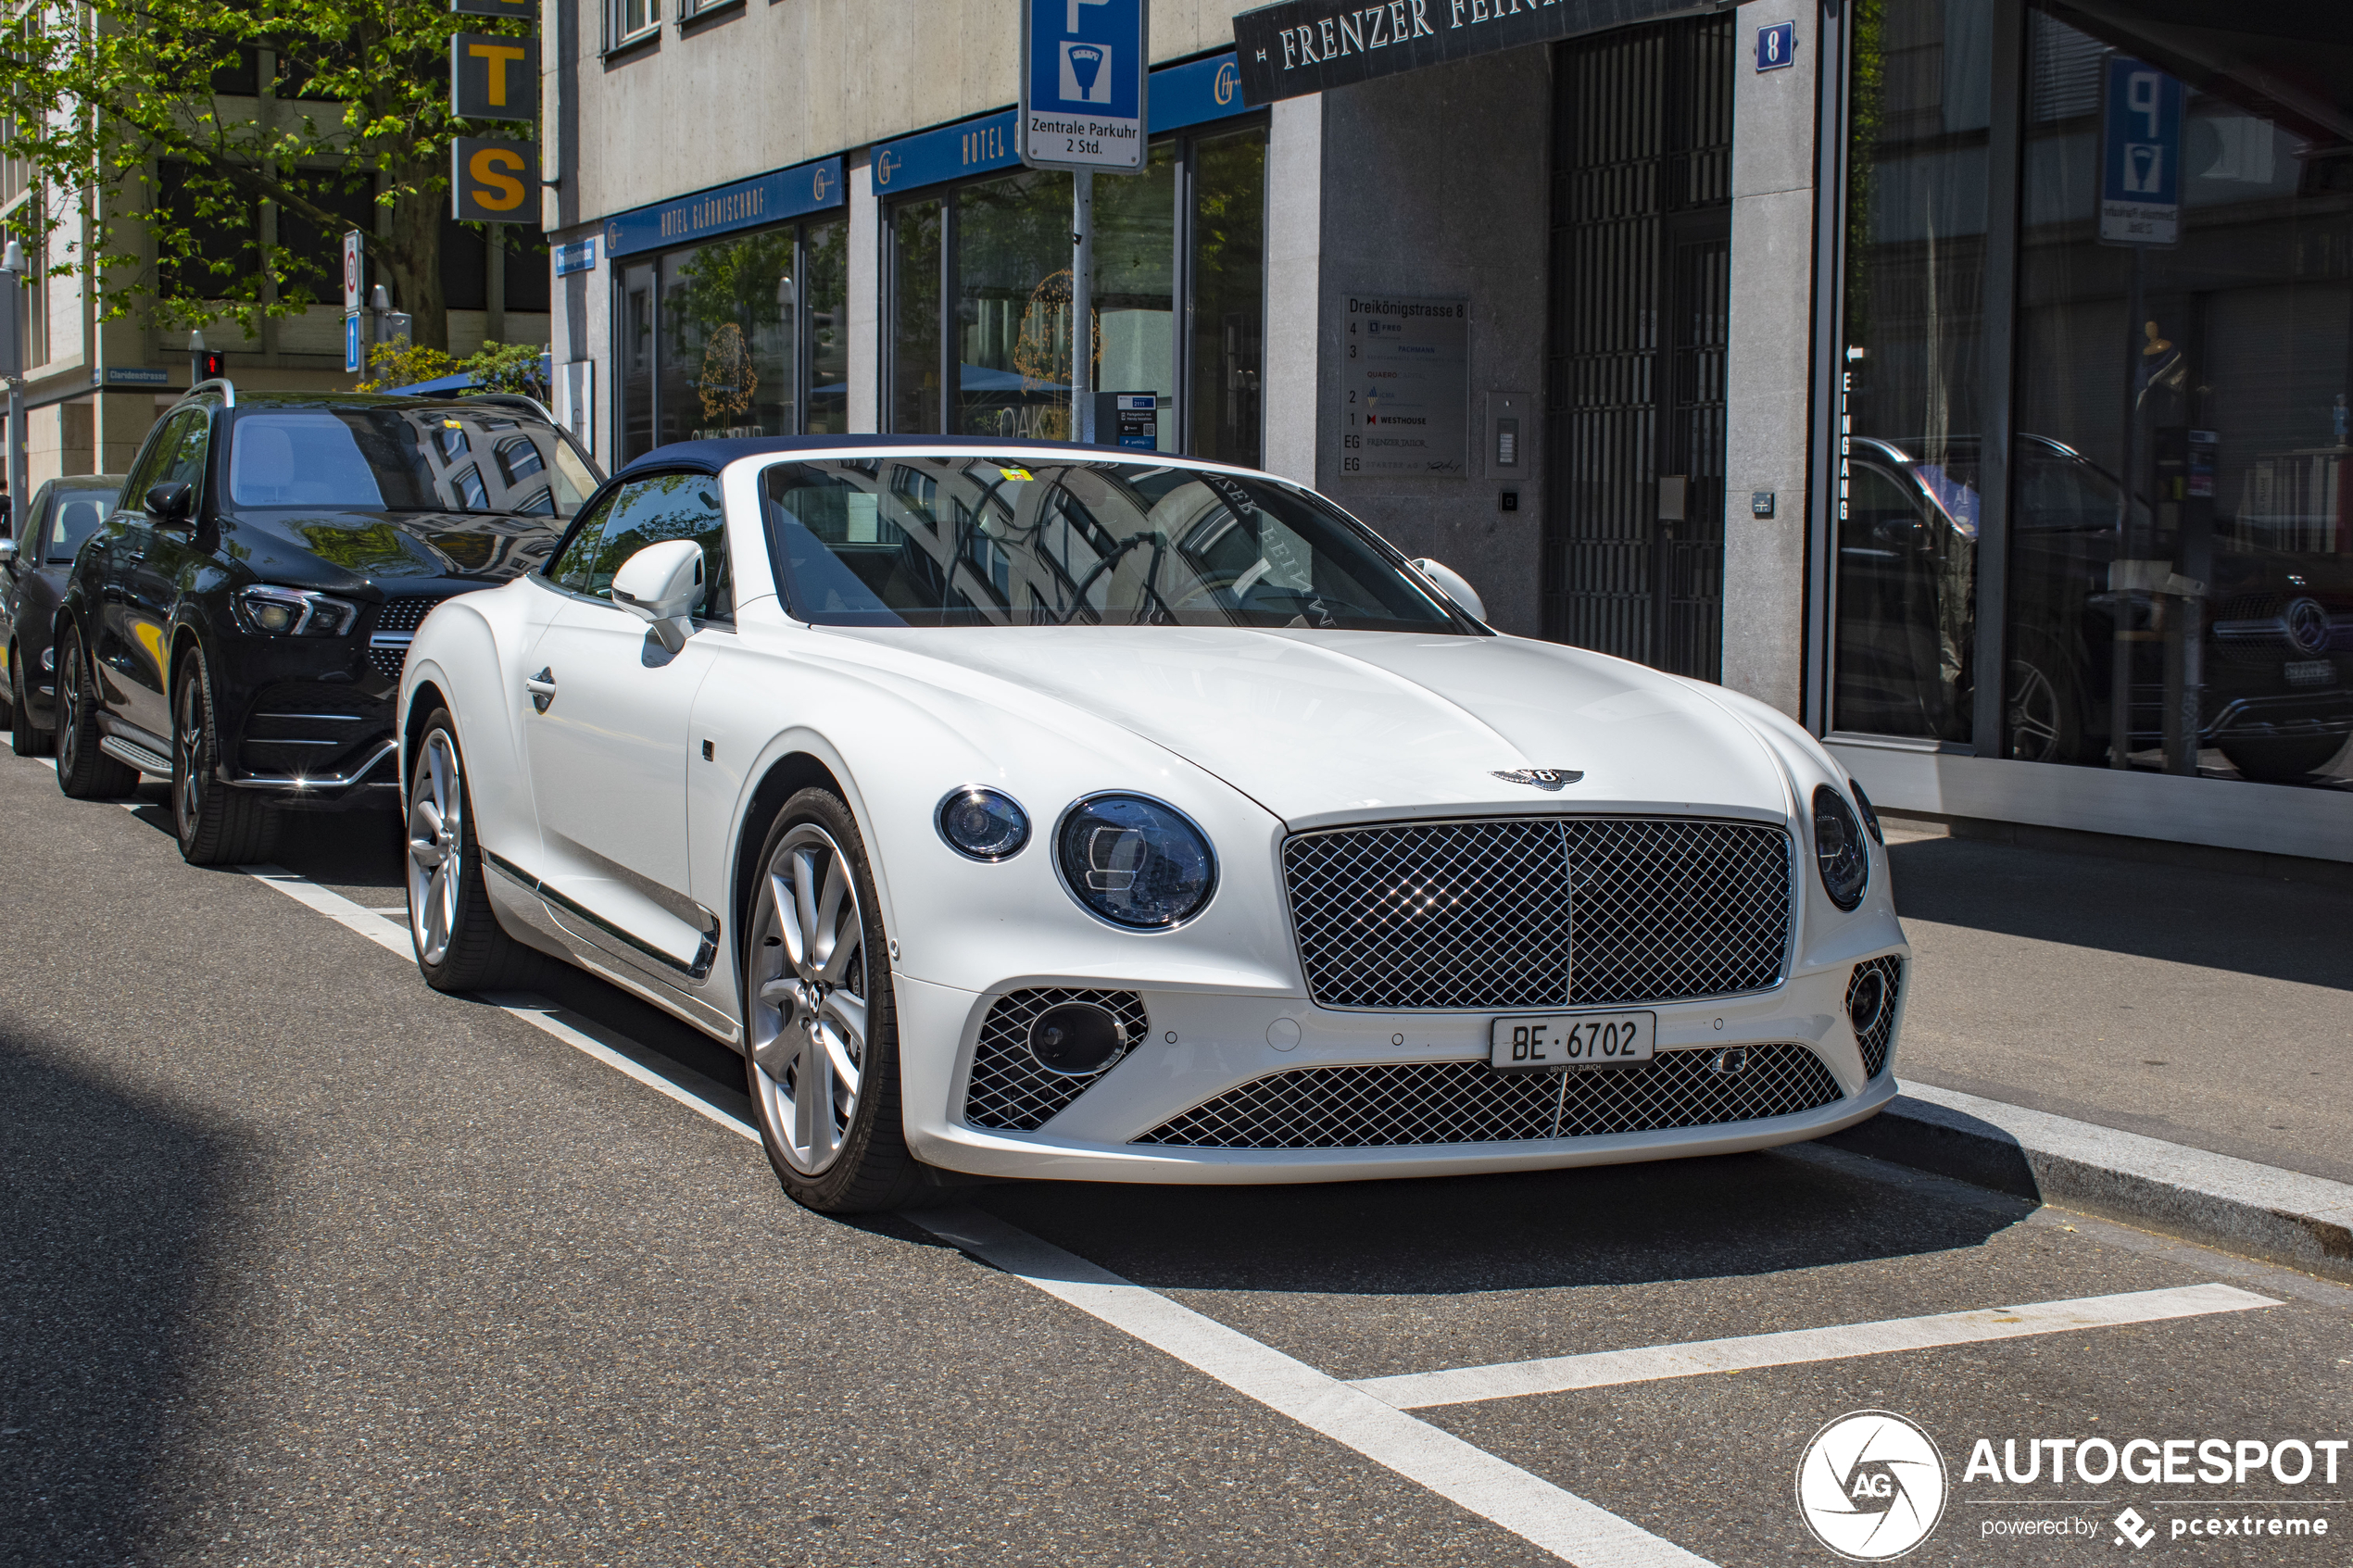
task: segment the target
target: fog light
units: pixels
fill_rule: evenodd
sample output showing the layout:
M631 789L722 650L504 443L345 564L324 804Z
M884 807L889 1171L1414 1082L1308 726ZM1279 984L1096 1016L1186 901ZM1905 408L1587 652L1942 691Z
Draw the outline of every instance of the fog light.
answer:
M1028 1047L1037 1062L1048 1072L1067 1076L1088 1076L1103 1071L1123 1054L1127 1045L1124 1024L1107 1010L1090 1003L1072 1002L1055 1006L1036 1018L1028 1034Z
M1746 1047L1716 1050L1712 1055L1709 1065L1712 1072L1722 1074L1737 1074L1746 1071L1749 1060L1749 1052Z
M1884 974L1876 968L1857 973L1851 990L1848 1003L1850 1021L1857 1036L1868 1035L1881 1021L1887 1004L1887 984Z

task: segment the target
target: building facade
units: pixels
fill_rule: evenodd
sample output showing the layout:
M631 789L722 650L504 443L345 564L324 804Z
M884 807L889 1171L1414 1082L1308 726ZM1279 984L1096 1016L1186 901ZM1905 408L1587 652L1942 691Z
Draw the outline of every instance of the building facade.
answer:
M2310 6L2253 21L2209 0L1761 0L1724 7L1651 0L1292 0L1254 10L1218 0L1155 4L1144 171L1098 178L1091 320L1072 312L1069 177L1020 165L1012 123L1019 10L1012 0L733 0L673 14L657 0L549 0L542 117L560 410L609 467L697 435L863 432L1066 437L1074 354L1089 352L1097 388L1153 396L1160 448L1263 467L1323 489L1409 554L1441 558L1475 583L1499 629L1586 646L1753 694L1821 734L1888 808L2353 859L2353 19Z

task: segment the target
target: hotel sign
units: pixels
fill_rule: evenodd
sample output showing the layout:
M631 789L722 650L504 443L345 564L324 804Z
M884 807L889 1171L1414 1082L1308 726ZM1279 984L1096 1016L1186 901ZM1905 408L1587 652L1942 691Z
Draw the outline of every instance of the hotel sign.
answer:
M845 200L842 158L835 157L616 215L605 222L605 255L612 257L685 245L735 231L763 227L843 205Z
M1558 40L1626 25L1718 11L1715 0L1387 0L1378 5L1353 0L1282 0L1233 19L1243 98L1252 107L1501 50Z

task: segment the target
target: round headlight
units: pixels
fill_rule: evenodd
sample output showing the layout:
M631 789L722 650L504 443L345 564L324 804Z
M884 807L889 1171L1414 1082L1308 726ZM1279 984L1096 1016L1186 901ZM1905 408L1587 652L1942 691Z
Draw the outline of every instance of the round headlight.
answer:
M950 847L970 858L985 861L1002 860L1018 852L1029 841L1030 826L1026 814L1015 801L1000 792L975 786L965 786L950 792L938 805L936 820L938 832Z
M1862 830L1852 809L1835 789L1822 784L1813 794L1815 848L1821 883L1833 903L1843 910L1852 910L1860 904L1868 878L1868 853Z
M1057 862L1066 886L1082 905L1109 922L1130 929L1149 930L1173 927L1206 905L1214 889L1215 865L1211 845L1196 826L1171 807L1140 796L1105 795L1081 799L1067 811L1057 832Z

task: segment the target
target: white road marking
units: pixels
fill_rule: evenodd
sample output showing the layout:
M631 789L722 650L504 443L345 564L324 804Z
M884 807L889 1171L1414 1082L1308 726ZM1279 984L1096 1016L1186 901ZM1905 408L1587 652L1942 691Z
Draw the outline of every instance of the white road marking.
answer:
M904 1211L903 1216L965 1251L1040 1289L1582 1568L1713 1568L1705 1560L1567 1491L1214 1320L973 1208Z
M1351 1386L1400 1410L1415 1409L1942 1347L2248 1310L2281 1304L2276 1300L2217 1282L2184 1287L2136 1292L1806 1330L1718 1339L1359 1380Z
M406 960L414 960L414 948L405 924L396 926L368 909L272 864L247 864L237 869Z

